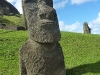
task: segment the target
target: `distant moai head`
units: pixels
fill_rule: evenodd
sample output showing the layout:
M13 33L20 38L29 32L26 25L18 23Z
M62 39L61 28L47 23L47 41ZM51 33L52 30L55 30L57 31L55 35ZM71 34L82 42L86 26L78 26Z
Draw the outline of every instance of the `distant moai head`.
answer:
M91 33L91 29L89 27L87 22L84 22L83 27L84 34L85 33L90 34Z
M27 24L28 24L29 38L37 42L46 43L55 42L59 41L61 36L60 37L60 33L59 26L57 16L55 9L53 7L53 1L51 0L22 0L23 5L26 18Z

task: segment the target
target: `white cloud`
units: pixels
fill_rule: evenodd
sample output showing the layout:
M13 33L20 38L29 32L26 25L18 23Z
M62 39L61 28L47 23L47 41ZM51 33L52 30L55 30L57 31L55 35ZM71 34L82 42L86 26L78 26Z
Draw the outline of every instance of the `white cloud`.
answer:
M6 0L15 6L22 15L22 9L21 0Z
M71 3L74 4L81 4L87 2L96 1L98 0L71 0Z
M99 11L98 18L94 20L93 19L91 23L93 24L100 25L100 13Z
M54 2L54 8L56 9L60 8L64 8L65 6L68 2L68 0L53 0Z
M61 0L53 0L53 2L56 2Z
M16 0L6 0L11 3L16 2Z
M18 10L22 15L22 9L21 0L17 0L15 5L14 5Z
M83 33L83 23L81 26L80 22L77 21L77 22L70 25L65 24L64 21L59 21L59 26L61 31L77 32L82 33ZM99 11L98 17L90 22L88 24L91 29L92 29L91 32L93 34L100 34L100 13Z
M79 22L77 20L77 22L70 25L65 24L64 21L59 21L59 26L61 31L65 31L76 32L81 32L82 34L82 28Z
M54 2L54 8L56 9L60 8L64 8L65 6L68 2L68 0L53 0ZM21 0L6 0L15 6L22 15L22 9Z
M99 11L98 17L90 22L89 23L90 28L92 29L92 33L95 34L100 34L100 13Z
M68 0L53 0L54 2L54 8L56 9L60 8L64 8L65 6L68 2ZM6 0L15 6L22 15L22 9L21 0Z
M65 31L76 32L83 32L83 25L79 24L81 23L77 21L77 22L70 25L65 24L64 21L59 21L59 26L61 31ZM99 11L98 17L90 22L89 21L89 26L92 30L91 29L92 34L100 34L100 13ZM68 2L68 0L52 0L56 3L54 3L54 6L57 10L57 8L61 8L65 7L65 6ZM22 11L21 0L6 0L15 6L22 15ZM98 1L96 0L71 0L72 4L80 4L91 1Z

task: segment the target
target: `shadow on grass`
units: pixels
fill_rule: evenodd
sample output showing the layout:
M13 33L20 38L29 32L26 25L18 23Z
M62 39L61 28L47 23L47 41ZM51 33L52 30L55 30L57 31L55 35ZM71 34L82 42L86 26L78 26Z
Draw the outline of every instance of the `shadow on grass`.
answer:
M66 72L67 70L67 74L65 75L82 75L86 73L90 73L88 72L93 73L100 73L100 60L99 62L88 64L81 65L76 67L70 68L72 69L67 69Z

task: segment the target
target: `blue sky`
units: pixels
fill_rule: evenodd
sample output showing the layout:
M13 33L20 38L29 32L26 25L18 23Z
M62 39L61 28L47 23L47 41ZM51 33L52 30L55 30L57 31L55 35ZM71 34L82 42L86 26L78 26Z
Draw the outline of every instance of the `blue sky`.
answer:
M59 22L59 26L61 31L62 31L76 32L83 33L83 22L88 22L89 26L92 30L92 32L91 30L92 34L100 34L100 7L99 9L100 5L100 0L53 0L53 3L54 7L56 10ZM20 12L21 13L22 13L21 2L21 0L6 0L8 1L14 5Z

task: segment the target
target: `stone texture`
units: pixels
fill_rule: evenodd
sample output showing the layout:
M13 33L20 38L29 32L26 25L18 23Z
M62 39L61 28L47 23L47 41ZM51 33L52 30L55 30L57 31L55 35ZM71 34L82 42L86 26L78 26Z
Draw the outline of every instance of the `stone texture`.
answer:
M61 47L58 42L52 43L38 43L30 39L24 44L26 45L23 45L20 51L20 57L21 71L21 75L66 75L65 69L66 71L64 64L64 60L62 59L64 59Z
M49 7L53 5L50 4L50 6L46 5L47 4L49 3L46 3L48 1L44 2L43 0L37 0L35 0L40 2L31 1L23 4L22 4L24 8L24 11L25 19L29 32L29 38L30 38L38 42L50 42L59 41L60 39L60 33L59 28L58 21L55 9L54 9L51 7ZM52 4L52 1L51 0L49 2L51 1Z
M29 34L29 38L23 46L21 47L20 52L20 63L21 75L66 75L66 71L64 63L64 58L61 46L60 45L58 42L59 41L61 37L59 27L57 16L55 9L53 8L53 4L52 0L22 0L23 13L26 26L27 26Z
M0 14L3 15L11 15L20 14L18 10L11 4L8 2L6 1L8 0L0 0Z
M87 22L84 22L83 26L83 30L85 34L91 34L91 29L89 27Z

